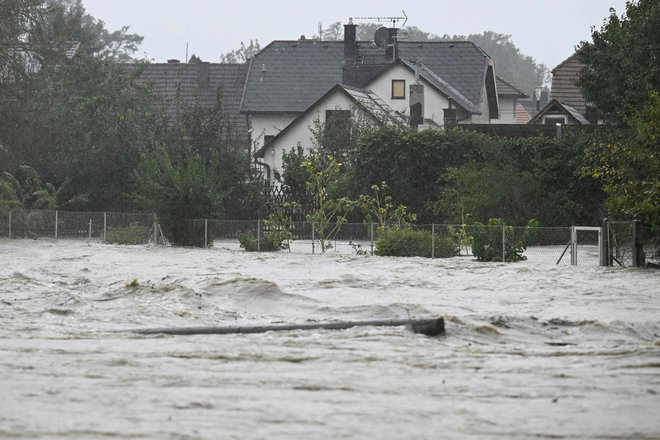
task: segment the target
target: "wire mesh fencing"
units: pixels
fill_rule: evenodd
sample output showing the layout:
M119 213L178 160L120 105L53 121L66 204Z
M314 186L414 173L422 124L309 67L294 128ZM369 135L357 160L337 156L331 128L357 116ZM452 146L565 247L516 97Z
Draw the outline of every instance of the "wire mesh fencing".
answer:
M151 242L180 244L167 235L176 233L185 238L185 245L239 251L273 251L310 254L340 253L345 254L424 257L433 258L468 257L479 261L502 262L527 262L560 265L581 265L640 266L639 261L654 262L659 258L660 240L657 232L630 221L605 221L603 227L516 227L503 224L473 225L424 224L401 227L397 225L380 226L373 223L322 223L263 220L223 220L205 219L183 220L178 231L166 230L164 234L153 213L75 212L0 208L0 237L18 238L75 239L121 244L143 244Z
M77 239L85 239L113 243L136 244L146 243L153 237L154 215L149 213L78 212L51 210L9 209L1 209L0 214L0 235L9 238L22 238Z
M368 255L415 256L435 258L460 257L471 257L481 261L508 262L522 261L541 263L568 265L572 264L599 265L599 239L580 233L580 243L572 243L572 227L516 227L505 225L457 225L435 224L410 225L402 229L391 227L382 228L372 223L339 223L319 224L308 222L290 222L275 224L260 220L242 221L208 220L189 220L190 229L197 236L192 241L194 245L235 250L255 251L259 252L274 251L311 254L335 253Z

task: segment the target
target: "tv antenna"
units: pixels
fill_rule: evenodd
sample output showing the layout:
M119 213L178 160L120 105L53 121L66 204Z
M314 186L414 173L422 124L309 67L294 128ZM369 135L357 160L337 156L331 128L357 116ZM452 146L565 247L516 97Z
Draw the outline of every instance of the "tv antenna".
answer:
M355 17L354 20L362 20L375 21L381 23L387 22L391 22L393 28L396 28L397 22L403 20L401 27L404 27L408 19L406 12L402 10L403 17L387 17L383 16L363 17Z

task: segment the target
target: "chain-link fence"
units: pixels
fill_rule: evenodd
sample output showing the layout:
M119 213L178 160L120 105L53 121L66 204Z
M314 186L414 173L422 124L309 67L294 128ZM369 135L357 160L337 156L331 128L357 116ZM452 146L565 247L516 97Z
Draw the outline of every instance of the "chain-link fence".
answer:
M135 244L146 243L153 237L154 215L150 213L77 212L50 210L11 209L0 209L0 236L11 238L41 238L64 239L84 239L115 243Z
M195 238L191 241L196 245L235 250L268 251L315 254L328 253L365 254L386 254L391 247L402 248L410 252L401 255L414 255L434 258L455 257L474 257L483 261L510 262L517 261L569 265L573 263L583 265L599 265L599 238L580 233L577 247L572 241L572 227L533 228L498 225L456 225L436 224L414 225L404 229L411 232L394 235L372 223L315 224L308 222L294 222L275 224L264 221L232 221L199 219L189 221L189 230L194 231Z
M320 223L284 221L199 219L183 221L188 245L251 251L275 251L312 254L335 253L370 255L417 256L435 258L458 257L471 257L481 261L509 262L522 261L537 263L569 265L606 265L627 267L657 262L660 246L660 240L657 233L631 221L623 222L605 221L603 228L587 227L516 227L505 225L456 225L434 224L415 225L400 229L394 227L382 228L372 223ZM83 239L122 244L142 244L150 241L167 242L153 213L78 212L18 209L0 209L0 237L13 238Z

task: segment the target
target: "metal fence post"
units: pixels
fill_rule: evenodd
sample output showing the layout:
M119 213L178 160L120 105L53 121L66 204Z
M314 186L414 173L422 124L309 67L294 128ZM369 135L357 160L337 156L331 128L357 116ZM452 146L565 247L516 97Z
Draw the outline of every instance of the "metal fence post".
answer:
M204 227L204 247L207 248L208 248L208 219L205 219L204 222L205 222Z
M56 209L55 214L55 240L59 239L58 238L58 212Z
M571 226L571 265L576 266L577 264L577 230L575 226Z
M107 212L104 212L103 225L103 242L107 241L106 240L107 222Z
M432 223L432 234L431 247L432 245L431 252L431 257L432 259L435 258L435 225L436 224Z
M633 267L640 267L644 266L643 245L640 240L640 220L633 220L632 225L632 239L633 243L632 256L632 263Z
M506 262L506 233L505 228L506 230L506 225L503 221L502 226L502 262Z
M158 228L157 217L154 213L153 228L154 232L153 233L153 237L154 245L157 245L158 243Z
M312 222L312 254L316 253L315 252L315 229L314 222Z
M257 221L257 250L259 253L260 249L261 233L261 223L260 219L258 220Z
M9 233L9 238L11 238L12 234L12 211L10 208L9 213L9 221L8 225Z
M371 253L373 256L374 250L374 224L372 221L370 224L370 233L371 249Z
M92 219L90 219L89 222L89 226L88 241L88 245L91 241L92 233Z
M600 232L602 239L600 242L600 248L599 250L600 260L599 264L602 266L611 266L609 255L609 229L608 224L609 222L607 218L606 218L601 221L601 232Z

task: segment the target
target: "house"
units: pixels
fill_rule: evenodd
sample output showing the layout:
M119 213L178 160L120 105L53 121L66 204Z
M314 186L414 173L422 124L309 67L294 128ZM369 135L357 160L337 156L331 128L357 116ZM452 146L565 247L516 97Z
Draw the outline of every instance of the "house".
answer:
M525 108L520 104L520 100L529 97L524 92L499 76L496 76L498 97L500 106L500 113L499 118L491 120L491 123L502 124L518 124L527 122L529 115Z
M272 171L281 171L282 154L299 144L307 149L313 145L310 117L324 123L326 112L340 109L359 111L375 123L382 123L376 115L365 110L364 101L357 100L357 94L368 98L370 105L392 115L391 121L407 120L409 124L418 128L435 128L459 124L515 123L516 100L526 95L496 75L493 60L474 43L463 41L398 41L396 29L380 29L388 35L378 43L356 41L356 25L349 22L345 27L344 41L322 41L301 39L296 41L273 41L250 60L241 111L247 118L257 159Z
M552 70L552 81L550 99L528 123L533 124L545 124L588 125L595 124L599 122L594 110L585 99L576 83L583 65L577 58L577 54L573 54Z
M535 115L528 123L531 124L539 124L554 125L558 124L565 125L589 125L591 124L577 109L554 98L550 100L550 102Z
M193 64L181 63L177 60L170 60L166 63L140 64L125 64L126 70L139 72L138 78L142 83L149 84L157 97L161 98L166 116L172 121L177 120L180 114L188 108L199 105L212 109L219 101L223 105L225 112L237 138L247 143L250 139L246 116L240 113L240 107L248 68L247 64L226 64L202 62Z

